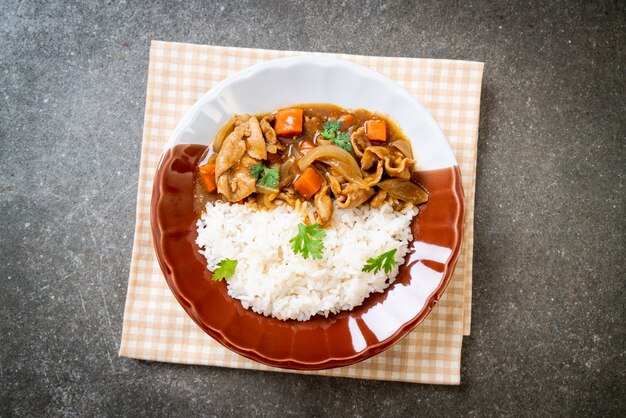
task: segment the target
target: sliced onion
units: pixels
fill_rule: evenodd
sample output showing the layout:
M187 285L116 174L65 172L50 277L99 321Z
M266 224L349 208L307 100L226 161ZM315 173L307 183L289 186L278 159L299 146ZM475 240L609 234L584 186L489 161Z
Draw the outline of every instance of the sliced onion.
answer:
M301 152L297 143L296 143L289 145L289 150L288 154L296 159L297 159L301 158L304 154Z
M216 153L213 153L209 155L207 159L207 164L211 164L211 163L215 164L216 163L217 155Z
M262 194L267 194L269 195L273 194L277 194L281 191L278 189L276 189L269 187L257 184L256 187L256 192Z
M292 183L295 178L297 173L296 168L295 160L292 158L288 158L281 166L279 171L280 175L280 182L278 188L279 190L286 186Z
M215 136L213 142L213 149L217 154L220 150L224 140L229 133L233 130L236 119L234 115L233 117L220 127Z
M384 180L376 185L385 191L391 196L400 200L412 203L412 204L417 205L428 201L428 195L426 191L419 186L409 180L393 178L393 179Z
M345 150L334 145L321 145L311 150L298 161L299 168L303 171L316 160L318 160L330 166L347 180L356 183L360 185L364 185L362 174L357 162L351 154Z
M314 163L313 165L314 167L318 172L320 174L325 178L330 174L331 176L333 173L331 167L324 164L320 162L321 163Z
M364 189L368 189L370 188L364 180L360 171L356 172L358 174L354 176L354 172L351 167L349 172L345 164L337 160L324 158L320 158L318 161L326 164L331 167L331 171L336 175L343 177L348 182L357 184L360 188Z
M402 140L397 140L390 143L390 146L397 148L403 154L407 157L411 159L413 159L413 154L411 145L408 141Z
M199 167L203 166L207 164L216 163L217 153L215 153L209 148L207 148L203 154L197 166Z

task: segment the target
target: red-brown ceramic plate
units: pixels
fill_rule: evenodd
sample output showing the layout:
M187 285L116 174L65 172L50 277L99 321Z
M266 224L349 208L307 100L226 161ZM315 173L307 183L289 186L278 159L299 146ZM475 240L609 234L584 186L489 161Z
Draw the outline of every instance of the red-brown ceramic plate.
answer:
M266 62L248 69L222 82L198 101L181 122L170 139L155 174L151 208L152 230L156 254L167 283L180 304L201 329L226 347L248 358L273 366L292 369L313 370L350 365L374 356L403 338L427 316L444 291L451 277L459 254L463 229L464 207L460 172L448 143L435 122L415 98L392 81L368 69L338 60L303 57ZM203 256L198 252L196 222L193 206L194 173L197 163L219 127L235 113L261 113L295 103L333 103L346 108L362 108L387 114L394 119L412 141L415 154L421 158L419 181L429 192L429 201L420 207L420 213L411 224L414 240L396 279L383 293L373 294L355 309L326 317L316 316L307 321L282 321L260 315L243 308L240 302L228 296L226 283L212 281Z

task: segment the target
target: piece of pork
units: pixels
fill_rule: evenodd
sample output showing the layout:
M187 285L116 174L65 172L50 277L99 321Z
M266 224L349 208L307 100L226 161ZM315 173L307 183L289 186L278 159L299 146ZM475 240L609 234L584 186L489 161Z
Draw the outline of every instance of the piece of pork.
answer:
M216 179L237 164L241 159L246 151L246 145L243 138L246 128L240 125L235 128L224 140L216 159L216 164L215 173Z
M218 192L231 202L238 202L248 196L256 190L256 180L251 175L250 171L252 166L267 158L266 143L258 120L255 116L243 115L237 115L235 123L235 128L225 139L216 158L216 178Z
M333 210L333 204L331 199L329 195L329 187L326 185L324 185L321 190L316 193L314 197L314 205L316 210L316 214L315 221L322 226L326 225L330 220L332 216Z
M284 202L292 207L295 207L298 200L297 198L294 190L290 188L282 190L276 197L275 200L279 200Z
M394 153L385 159L385 165L384 163L385 170L389 176L399 178L405 179L409 180L411 177L412 169L414 166L414 161L411 159L399 153Z
M389 151L386 147L378 146L368 146L363 153L360 164L363 171L369 170L373 166L379 161L385 161L385 159L389 157Z
M382 190L378 190L378 191L374 197L370 200L370 206L374 208L378 208L384 204L388 195L386 191Z
M295 207L298 200L293 189L285 189L277 193L257 193L258 199L261 206L268 209L274 209L276 206L284 204Z
M247 122L250 117L251 116L246 114L243 114L239 115L235 115L235 126L239 126L243 124L247 124Z
M277 140L277 136L275 130L272 128L271 123L275 118L274 115L269 115L262 118L260 122L260 127L262 131L265 138L266 144L267 153L271 153L274 154L278 152L278 150L284 150L284 145Z
M336 176L329 174L327 174L327 178L330 185L331 190L335 196L341 195L342 189L340 182L336 177Z
M346 209L349 208L355 208L366 202L370 198L374 195L375 191L372 189L365 189L361 188L356 184L348 184L341 192L336 198L336 202L338 207Z
M367 137L364 129L365 128L361 127L352 133L351 138L351 143L353 150L355 154L358 158L362 158L366 149L371 146L371 143Z
M364 181L366 185L370 188L375 186L381 181L383 173L383 161L379 160L376 164L376 170L372 172L365 172Z
M277 193L268 194L264 193L257 193L256 195L259 206L264 208L267 209L274 209L276 206L275 200Z
M257 118L251 115L248 120L248 131L245 133L249 135L246 139L246 150L249 156L257 160L267 160L267 155L266 144L259 122Z
M231 202L238 202L255 192L256 188L256 179L253 178L250 173L252 165L260 163L246 154L245 153L236 165L232 166L228 171L222 173L217 179L217 184L218 192L225 196ZM216 170L217 173L217 165Z
M383 161L385 171L389 176L399 178L410 179L414 161L398 151L392 153L388 148L380 146L370 146L365 151L361 160L361 168L363 171L367 171L379 161Z

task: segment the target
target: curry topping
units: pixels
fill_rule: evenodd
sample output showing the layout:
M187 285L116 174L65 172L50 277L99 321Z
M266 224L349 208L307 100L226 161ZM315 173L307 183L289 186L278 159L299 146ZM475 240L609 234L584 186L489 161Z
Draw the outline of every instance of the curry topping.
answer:
M334 206L341 208L354 208L367 203L375 208L387 204L399 212L410 205L418 205L429 200L426 191L412 179L416 165L410 142L395 123L384 116L363 109L349 110L330 104L310 104L291 107L260 115L236 115L220 129L197 171L197 207L203 208L206 201L219 199L234 203L246 203L262 209L270 209L282 204L287 204L302 212L306 225L325 225L331 220Z

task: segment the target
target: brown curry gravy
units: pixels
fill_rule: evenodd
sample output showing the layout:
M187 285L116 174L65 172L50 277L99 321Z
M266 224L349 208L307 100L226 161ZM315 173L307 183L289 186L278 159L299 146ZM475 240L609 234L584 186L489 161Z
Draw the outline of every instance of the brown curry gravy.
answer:
M303 142L307 141L317 145L318 133L323 130L325 120L336 120L347 114L352 115L353 119L351 123L342 125L341 131L346 132L350 135L367 121L373 119L381 119L387 123L387 141L372 143L378 146L388 146L395 141L404 141L411 147L411 143L402 130L392 119L384 115L364 109L349 110L333 104L321 103L314 103L310 104L297 104L290 107L303 109L305 117L318 116L317 123L303 123L303 132L293 137L278 137L279 141L284 145L286 149L279 159L271 162L282 162L294 156L295 149ZM196 214L202 214L207 202L215 202L218 198L217 193L207 193L200 179L196 174L194 193L194 208ZM207 148L197 165L201 166L209 162L213 162L217 154L212 146ZM323 163L312 163L320 172L324 172ZM253 115L260 119L277 111ZM219 129L229 128L223 134L227 135L235 126L224 126ZM296 177L301 174L295 164ZM225 124L230 125L230 121Z

